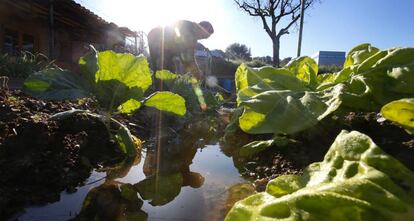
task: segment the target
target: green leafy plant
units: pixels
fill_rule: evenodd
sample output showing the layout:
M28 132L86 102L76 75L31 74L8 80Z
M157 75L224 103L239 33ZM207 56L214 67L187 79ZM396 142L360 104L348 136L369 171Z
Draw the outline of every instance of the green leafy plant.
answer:
M31 74L48 68L55 67L54 62L49 60L46 56L40 53L33 54L33 53L26 51L22 51L16 56L12 56L8 54L4 54L0 55L0 75L16 78L26 78Z
M400 125L405 128L408 133L413 134L414 134L414 98L409 98L411 99L402 99L388 103L382 107L381 112L382 116L388 120L392 121Z
M65 70L53 69L48 69L31 75L24 81L24 92L37 98L51 100L76 99L86 97L95 97L100 107L101 114L90 113L88 110L72 110L56 114L52 119L59 119L68 117L74 114L86 114L90 117L95 117L103 121L107 127L110 135L114 137L123 152L130 156L135 156L135 142L133 137L126 126L112 118L112 115L122 113L129 114L138 109L143 105L154 107L159 110L180 116L184 116L186 112L185 99L178 95L167 91L161 91L155 92L148 96L144 96L145 91L152 85L152 76L146 58L142 56L136 57L131 54L116 53L112 51L97 52L94 49L90 54L80 59L81 73L80 75ZM116 129L112 130L110 125L114 125Z
M414 216L414 173L408 169L397 160L388 155L383 151L367 136L355 131L350 132L342 131L338 136L325 156L323 161L311 164L305 170L302 176L288 175L281 176L269 182L265 192L253 195L236 203L226 217L225 221L262 220L322 220L350 220L373 220L377 221L400 220L412 220Z
M177 94L185 98L188 111L193 114L199 114L201 110L206 111L206 110L215 111L221 106L222 102L222 97L214 95L212 92L202 87L200 82L196 79L189 75L178 75L171 72L167 70L158 70L155 75L156 79L161 80L168 90ZM202 106L205 105L205 107Z
M234 115L230 129L234 129L237 124L244 132L252 134L274 134L276 139L281 134L293 134L310 128L340 108L357 111L379 111L384 104L397 99L414 96L414 48L394 48L382 51L368 44L362 44L352 49L348 54L342 70L333 74L317 75L318 67L315 61L308 57L300 57L291 61L283 68L264 67L258 69L250 68L244 64L240 65L236 72L235 78L236 82L238 111ZM271 141L266 141L258 145L246 144L250 147L256 146L264 150L266 145L276 145Z

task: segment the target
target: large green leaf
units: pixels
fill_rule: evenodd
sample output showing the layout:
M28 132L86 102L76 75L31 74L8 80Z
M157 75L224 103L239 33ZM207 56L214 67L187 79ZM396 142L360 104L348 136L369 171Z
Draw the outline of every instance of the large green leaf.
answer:
M77 99L89 96L89 89L86 85L82 78L78 75L71 72L58 69L46 69L39 72L33 74L28 77L23 84L23 88L24 92L30 95L41 99L52 100Z
M235 78L236 78L237 100L237 104L240 105L240 102L245 99L263 92L270 90L305 90L309 89L305 86L306 83L296 77L293 73L286 69L281 68L265 67L257 69L255 68L248 68L246 64L241 64L237 70Z
M112 51L106 51L97 53L97 58L98 70L95 75L94 93L102 108L103 108L110 112L116 109L121 109L120 105L124 104L132 99L139 101L141 100L145 92L152 83L152 79L147 60L144 56L137 57L131 54L116 53ZM86 61L95 62L91 59ZM132 111L130 108L129 112Z
M344 64L344 68L350 67L351 66L360 64L368 58L372 56L378 52L379 50L378 48L374 47L367 43L363 44L361 44L351 49L348 53Z
M97 70L95 78L96 82L103 81L116 80L120 82L130 88L136 87L141 89L144 93L152 83L152 79L151 74L148 63L145 57L141 56L137 57L131 54L125 53L116 53L111 51L98 52L98 60L97 60L99 69Z
M414 173L408 169L398 161L385 153L367 136L356 131L350 132L343 131L336 139L322 162L318 162L310 165L306 168L302 176L291 175L281 176L273 180L267 185L266 192L256 194L236 203L226 217L225 221L262 220L282 220L301 221L310 220L329 221L333 220L352 221L356 220L367 221L414 220Z
M160 92L156 92L151 95L145 100L144 105L157 108L159 110L175 114L180 116L184 116L186 112L186 107L184 98L183 98L179 95L167 91L164 91Z
M403 99L391 102L382 107L381 112L384 118L397 123L401 125L405 128L411 133L414 134L414 98L409 98L411 99Z
M343 85L337 85L337 86L321 92L286 90L269 90L251 97L241 97L241 103L244 107L244 111L239 120L240 129L248 133L258 134L267 133L284 133L291 134L302 130L314 125L320 120L337 109L341 103L340 97L343 90Z
M287 69L291 71L297 78L305 82L309 87L314 88L316 87L317 83L318 65L312 58L304 56L305 57L301 57L291 60L287 66Z
M381 52L380 52L365 61L371 60L376 62L370 62L371 68L363 67L364 63L357 69L363 71L350 77L345 83L347 86L343 104L351 108L374 111L379 111L380 108L387 103L392 101L407 97L414 97L414 87L412 86L414 83L414 48L396 48Z
M269 140L258 141L254 141L245 145L241 147L239 153L241 157L251 157L265 150L270 147L274 146L279 147L285 147L289 145L290 144L294 144L298 142L296 141L288 138L284 136L278 136L276 135L275 137Z
M141 102L134 99L130 99L119 106L118 109L121 112L119 113L124 113L129 114L133 112L141 107Z
M164 80L172 80L177 78L177 75L167 70L160 70L158 71L157 71L155 76L157 79Z

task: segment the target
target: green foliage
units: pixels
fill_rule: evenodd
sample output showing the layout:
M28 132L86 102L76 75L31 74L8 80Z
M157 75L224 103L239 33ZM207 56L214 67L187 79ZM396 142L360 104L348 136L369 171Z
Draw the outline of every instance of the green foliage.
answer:
M151 107L181 116L184 116L186 112L185 100L179 95L168 92L156 92L144 98L144 93L152 84L152 78L146 58L142 56L136 57L131 54L116 53L112 51L97 52L94 49L90 54L80 59L81 75L76 74L68 71L55 69L47 69L33 74L28 77L24 83L24 92L41 99L55 100L74 99L92 96L96 98L100 107L104 114L95 116L106 122L109 132L119 144L121 151L131 158L135 155L135 148L133 136L129 132L128 128L118 122L114 133L112 133L109 122L116 121L110 117L116 113L131 113L140 108L142 104Z
M320 75L332 73L338 72L342 70L342 66L332 65L326 66L328 65L321 65L323 66L318 66L318 75Z
M235 60L236 59L241 59L247 61L251 60L251 56L250 47L249 49L246 45L238 43L233 43L226 48L225 53L227 58Z
M326 117L341 108L357 111L379 111L382 106L391 101L407 97L414 97L414 48L394 48L382 51L368 44L363 44L354 48L349 52L343 69L336 73L317 75L318 67L314 60L308 57L301 57L293 60L283 68L266 67L255 69L244 64L240 65L236 72L235 78L238 109L243 113L234 115L236 119L232 119L232 129L237 123L244 132L255 134L263 134L267 133L280 134L293 134L310 128ZM260 147L269 142L259 143L247 144ZM264 148L255 148L256 151Z
M245 65L241 65L236 73L236 87L238 92L237 103L244 109L243 113L239 118L239 124L241 129L248 133L260 134L263 133L294 133L302 130L314 125L320 120L337 109L340 104L340 98L343 88L341 85L322 91L311 90L310 86L315 84L315 80L316 72L311 68L305 66L310 63L303 62L303 66L295 63L287 67L293 70L302 69L297 76L288 69L280 68L265 67L257 70L249 68Z
M0 76L5 76L17 78L27 78L30 74L49 68L54 67L53 61L51 61L44 55L39 53L33 54L27 51L21 51L18 56L13 56L6 54L0 55Z
M185 102L184 98L179 95L167 91L163 91L161 92L156 92L154 93L145 100L144 105L157 108L159 110L175 114L179 116L184 116L186 112Z
M23 85L24 89L30 89L29 93L33 96L48 100L57 98L68 99L75 99L79 98L88 97L89 93L87 87L82 78L78 75L66 70L52 69L46 69L40 72L37 72L31 75L25 80Z
M384 51L379 51L369 45L364 44L353 49L347 56L346 68L339 72L317 77L318 68L315 62L307 57L298 58L289 63L286 68L276 68L266 67L259 69L252 69L242 64L236 72L237 101L239 106L244 107L244 111L239 119L241 129L249 133L293 133L310 127L334 111L342 105L356 110L378 111L382 105L398 98L409 97L414 95L414 69L414 48L397 48ZM289 129L283 121L275 120L282 115L290 122L294 122L289 126L297 129ZM296 125L295 119L303 119L297 122L301 125Z
M316 62L313 59L309 57L301 57L292 60L287 64L286 68L292 73L299 79L305 82L306 82L307 86L311 88L311 89L315 89L316 87L317 82L318 66Z
M226 217L225 221L262 220L322 220L350 220L373 220L377 221L400 220L413 220L414 213L414 174L398 161L385 153L367 136L356 131L350 132L343 131L336 139L322 162L313 163L306 168L302 176L292 175L281 176L269 182L265 192L256 194L236 203Z
M391 102L383 106L381 110L381 113L383 117L400 125L404 127L410 134L414 134L414 98L409 98L411 99L403 99Z
M245 145L240 148L239 155L242 157L251 157L267 149L268 148L273 146L278 147L285 147L289 145L290 144L296 143L297 141L288 138L284 136L275 136L275 137L269 140L261 141L254 141Z
M202 102L206 105L208 110L214 110L218 109L221 105L220 97L216 96L210 91L202 87L199 81L190 75L177 75L170 72L166 70L160 70L162 71L157 71L155 76L159 80L161 80L168 90L174 93L179 95L185 99L185 104L189 113L196 114L200 113ZM180 115L180 111L177 110L176 114ZM166 97L165 101L171 102ZM171 104L169 108L173 108ZM176 103L175 106L180 107ZM164 106L167 108L168 104Z
M360 64L368 58L377 53L379 50L378 48L374 47L367 43L356 46L348 52L344 65L344 69L345 68L353 66Z
M156 72L156 76L154 76L158 79L163 80L172 80L177 78L177 75L167 70L161 70Z

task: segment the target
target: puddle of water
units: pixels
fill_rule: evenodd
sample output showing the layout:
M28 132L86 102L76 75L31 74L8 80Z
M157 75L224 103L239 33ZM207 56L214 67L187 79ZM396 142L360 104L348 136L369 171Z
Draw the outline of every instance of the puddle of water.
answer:
M229 190L234 185L247 182L239 174L233 163L232 159L221 152L219 144L206 145L202 148L192 148L185 150L166 150L167 154L162 154L158 157L152 152L143 153L137 164L129 168L123 173L119 171L103 173L94 172L86 183L96 181L96 182L79 188L77 192L72 194L61 193L60 201L41 207L34 207L26 208L24 213L17 218L22 221L29 220L66 220L74 218L81 212L82 205L86 198L90 200L89 210L85 210L84 214L114 209L115 213L121 211L131 217L145 217L140 220L149 220L182 220L186 221L201 220L223 220L229 206ZM106 179L100 179L106 176Z

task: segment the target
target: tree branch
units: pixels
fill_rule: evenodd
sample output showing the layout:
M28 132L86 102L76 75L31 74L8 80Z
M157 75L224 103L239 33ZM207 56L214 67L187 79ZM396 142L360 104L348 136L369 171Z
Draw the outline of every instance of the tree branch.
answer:
M261 8L260 1L261 0L256 0L256 5L252 4L248 4L248 3L244 1L242 5L239 0L234 0L234 1L239 7L245 11L250 15L256 17L260 17L262 21L264 30L271 36L271 35L275 33L276 32L272 32L265 18L270 16L268 12Z

